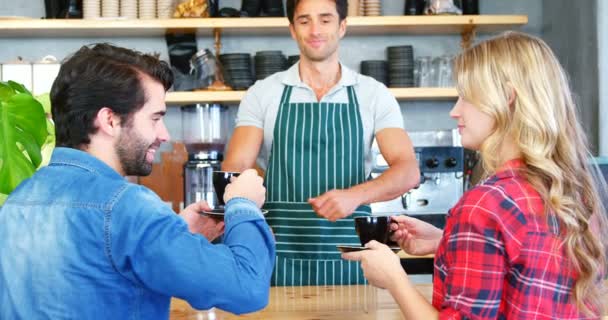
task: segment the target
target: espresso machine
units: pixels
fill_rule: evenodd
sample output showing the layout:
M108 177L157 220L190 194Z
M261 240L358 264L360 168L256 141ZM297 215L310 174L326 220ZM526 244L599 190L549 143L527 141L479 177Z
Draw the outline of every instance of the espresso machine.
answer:
M183 133L183 140L188 153L188 160L184 166L184 206L204 199L213 209L217 204L217 199L213 188L212 173L220 169L229 129L228 108L219 104L196 104L181 106Z
M428 146L414 148L421 175L419 185L401 196L401 203L404 210L407 214L417 216L441 228L445 225L443 216L458 202L464 192L470 172L469 167L473 165L475 153L458 146Z
M440 228L444 227L446 214L457 202L466 190L472 169L476 162L476 153L459 146L459 136L452 137L458 132L442 131L411 133L416 158L420 172L420 182L418 186L413 188L406 193L395 199L371 204L373 214L383 215L404 214L411 215L428 222ZM375 157L372 173L372 177L378 176L389 167L378 152Z

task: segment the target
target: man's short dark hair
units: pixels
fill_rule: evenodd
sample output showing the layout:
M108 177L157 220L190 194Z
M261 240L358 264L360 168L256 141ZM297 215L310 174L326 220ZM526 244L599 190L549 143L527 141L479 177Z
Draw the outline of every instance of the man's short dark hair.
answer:
M56 145L65 147L80 148L90 143L90 135L95 133L97 129L94 125L94 120L99 110L103 107L107 107L120 116L121 124L128 124L133 114L142 108L147 99L141 82L142 76L146 75L162 84L167 91L173 84L173 74L168 64L155 56L103 43L89 46L84 46L63 62L58 75L53 84L50 95L52 116L55 124Z
M340 22L346 18L348 10L348 4L347 0L334 0L336 4L336 8L338 13ZM301 0L286 0L286 6L287 16L291 25L294 23L294 13L296 8L298 4Z

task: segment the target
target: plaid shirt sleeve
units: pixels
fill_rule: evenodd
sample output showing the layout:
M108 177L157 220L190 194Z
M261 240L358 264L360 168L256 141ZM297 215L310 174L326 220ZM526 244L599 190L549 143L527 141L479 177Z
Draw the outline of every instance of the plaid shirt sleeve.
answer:
M436 255L435 287L433 301L440 313L440 319L494 319L498 316L508 264L507 259L514 259L519 253L525 233L525 219L511 198L500 189L491 185L482 185L468 191L450 212L447 219L442 242Z

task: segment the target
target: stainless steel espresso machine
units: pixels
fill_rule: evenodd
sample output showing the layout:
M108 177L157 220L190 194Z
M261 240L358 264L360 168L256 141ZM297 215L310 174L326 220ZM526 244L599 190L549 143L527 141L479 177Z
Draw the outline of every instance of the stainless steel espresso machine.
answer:
M212 172L220 169L229 129L228 107L217 104L196 104L192 105L182 106L181 110L182 114L183 138L188 154L188 160L184 166L184 206L204 199L213 209L217 203L212 181Z
M472 169L476 162L476 154L460 146L460 137L456 130L441 130L437 131L430 131L408 132L414 145L414 149L421 176L419 186L393 200L371 204L373 215L389 215L406 214L432 224L439 228L444 228L448 210L452 208L466 190ZM425 259L403 259L401 264L407 273L413 277L417 277L418 281L433 281L429 278L433 271L433 258ZM377 147L373 148L372 177L376 177L389 167L380 154Z
M475 153L458 146L459 137L453 138L448 130L445 139L416 139L416 133L411 134L415 147L415 153L421 176L419 186L397 198L390 201L376 203L372 203L372 210L374 214L382 215L389 214L405 214L414 216L431 223L443 229L445 223L445 216L450 208L454 206L464 192L471 170L475 163ZM376 164L372 172L372 177L377 176L389 167L383 165L376 160ZM424 134L442 135L446 132L433 132Z

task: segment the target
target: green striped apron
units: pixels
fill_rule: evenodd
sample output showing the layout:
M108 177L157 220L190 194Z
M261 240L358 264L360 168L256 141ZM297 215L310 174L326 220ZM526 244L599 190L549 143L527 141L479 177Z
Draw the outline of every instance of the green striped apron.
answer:
M332 222L316 215L307 200L333 189L345 189L365 181L363 125L355 92L352 86L347 87L349 103L289 103L293 86L286 86L283 92L274 128L274 138L265 180L268 195L265 207L269 212L266 217L276 236L277 254L272 286L361 284L365 282L359 263L342 260L336 245L360 245L354 226L353 217L371 214L371 208L367 205L358 207L351 217Z

